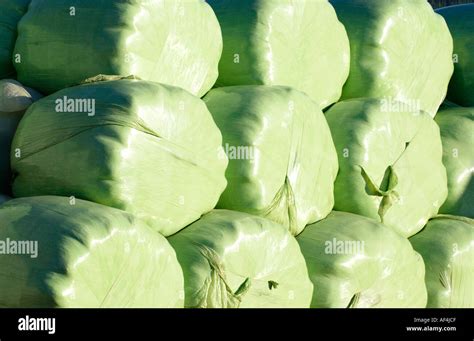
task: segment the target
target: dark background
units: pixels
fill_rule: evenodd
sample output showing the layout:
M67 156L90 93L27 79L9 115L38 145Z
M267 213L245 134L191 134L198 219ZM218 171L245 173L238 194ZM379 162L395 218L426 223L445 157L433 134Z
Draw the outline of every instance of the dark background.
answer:
M474 3L474 0L429 0L429 1L432 5L435 8L447 6L452 5L463 4L470 3Z

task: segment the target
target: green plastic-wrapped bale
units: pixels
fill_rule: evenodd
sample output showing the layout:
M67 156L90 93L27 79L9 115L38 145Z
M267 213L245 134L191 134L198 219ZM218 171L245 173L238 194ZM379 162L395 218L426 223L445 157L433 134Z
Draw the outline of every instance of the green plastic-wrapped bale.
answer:
M295 238L282 226L269 220L244 213L224 210L215 210L168 239L176 252L184 273L185 289L185 307L216 308L286 308L309 307L313 288L309 278L304 259Z
M213 86L218 74L218 64L222 51L222 37L217 18L207 3L201 0L114 0L85 0L69 2L62 0L32 0L30 7L18 26L18 37L14 52L21 57L21 62L15 64L19 80L25 84L48 94L72 85L99 74L108 74L125 76L135 75L143 79L181 87L196 95L202 96Z
M452 6L438 9L436 12L443 16L447 23L453 38L454 44L454 74L449 85L448 98L457 104L470 107L474 107L474 4L464 4L466 5Z
M0 193L11 193L11 187L10 155L11 143L18 124L26 110L33 102L41 98L41 95L32 89L24 87L17 81L9 79L0 80Z
M0 79L3 79L11 77L16 73L12 62L14 45L17 37L17 24L25 13L31 0L0 0L0 28L1 26L0 35Z
M249 85L283 85L295 88L308 94L322 109L337 101L341 95L342 87L348 76L350 62L348 37L343 25L339 21L332 6L325 0L208 0L217 15L222 29L224 42L223 55L219 65L219 76L216 86Z
M391 229L369 218L349 213L334 211L325 219L315 224L309 225L297 238L308 267L309 274L314 286L314 290L311 308L425 308L427 300L427 293L424 280L425 267L421 256L414 251L408 240L400 236Z
M170 235L197 219L204 213L213 209L226 185L225 174L228 159L223 155L221 135L203 101L181 89L152 82L124 79L93 83L66 89L42 99L31 106L20 123L12 146L20 152L11 158L14 175L13 191L16 197L44 195L72 196L124 210L143 219L154 228L165 235Z
M222 133L224 146L230 162L225 175L229 184L218 202L218 208L235 210L266 217L284 225L295 235L301 232L306 225L324 218L331 210L334 204L333 185L338 171L337 156L328 125L324 116L317 104L306 95L296 90L280 86L236 86L213 89L204 99Z
M405 237L411 236L423 228L429 218L437 214L440 207L447 198L447 181L446 170L442 162L442 147L439 128L430 115L412 110L403 103L376 99L354 99L341 102L333 106L326 114L339 157L339 172L335 184L335 210L350 212L377 219L394 229Z
M425 279L428 291L428 308L474 308L474 220L464 217L441 215L431 220L421 232L409 239L415 250L421 254L426 264L426 275Z
M434 12L427 0L331 0L339 18L345 26L349 36L351 51L351 61L350 74L342 92L342 99L369 97L375 98L384 97L418 106L434 117L446 95L449 81L453 73L453 41L446 23L442 17Z
M443 145L443 162L447 170L448 180L448 198L440 209L440 213L464 216L474 218L474 108L453 107L440 110L436 117L436 121L440 127L441 137Z
M139 220L122 211L89 202L62 197L32 197L12 200L0 207L0 246L3 252L0 258L0 307L19 308L53 307L94 308L183 307L183 275L175 253L165 238L152 230Z

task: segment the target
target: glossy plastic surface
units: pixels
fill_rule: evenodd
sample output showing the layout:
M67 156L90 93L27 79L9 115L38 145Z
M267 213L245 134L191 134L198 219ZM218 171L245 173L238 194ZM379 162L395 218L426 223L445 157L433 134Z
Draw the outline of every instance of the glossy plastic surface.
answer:
M124 210L146 220L153 228L165 235L170 235L197 219L204 213L213 209L226 185L225 174L227 159L222 151L222 140L221 135L204 103L184 90L151 82L124 79L94 83L66 89L36 102L26 113L18 128L11 148L21 150L21 158L11 157L12 167L15 178L12 191L16 197L42 195L73 196Z
M452 60L453 44L449 30L443 18L434 12L427 0L331 0L338 16L348 32L351 49L351 66L349 78L343 89L342 99L368 97L377 98L382 97L415 105L434 117L446 95L449 81L453 73L453 64Z
M338 19L332 6L325 0L209 0L208 2L216 13L222 29L224 42L223 55L219 65L219 77L215 86L250 85L281 85L290 86L308 94L322 109L337 101L341 95L342 87L348 76L350 59L349 54L349 43L346 31Z
M410 239L414 249L422 255L426 265L426 283L428 291L428 308L474 308L474 220L464 217L442 215L431 220L421 232Z
M464 216L474 218L474 108L452 107L454 108L444 108L437 113L436 120L440 128L443 147L443 162L447 170L448 182L448 197L446 201L440 209L440 213Z
M226 172L228 186L220 198L218 208L236 210L266 217L284 225L295 235L301 232L306 225L324 218L332 209L334 202L333 188L338 168L336 151L326 119L316 103L303 93L290 88L278 86L237 86L214 89L203 99L207 105L223 135L223 144L229 159L229 165Z
M183 307L183 275L174 251L164 237L148 228L145 224L125 212L89 202L62 197L35 197L12 200L0 207L0 240L4 245L4 253L0 258L0 307L25 307L124 308L147 307ZM22 251L30 251L19 255L20 247L12 248L23 241Z
M22 55L22 62L15 64L19 80L23 83L47 94L79 83L85 79L100 74L105 74L126 76L134 75L143 79L181 87L196 95L202 96L213 86L218 74L218 64L222 51L222 37L218 22L212 10L206 2L199 0L152 0L148 1L104 0L84 0L68 3L63 0L33 0L28 11L19 24L15 53Z
M17 81L9 79L0 80L0 193L11 194L11 184L12 178L10 168L10 153L11 145L17 126L26 110L32 103L42 97L39 93L29 88L24 87Z
M185 306L207 308L282 308L309 307L313 288L309 278L304 259L295 238L282 226L266 219L239 212L223 210L214 210L190 226L168 239L175 249L184 273L185 283Z
M17 24L25 13L31 0L0 0L0 28L1 26L0 35L0 80L14 76L15 70L12 62L14 45L17 35Z
M354 99L337 103L326 114L339 158L339 172L335 184L335 210L351 212L376 219L393 228L403 236L408 237L421 230L428 220L437 213L447 196L447 183L446 170L442 162L442 147L439 128L432 118L427 114L418 112L410 112L400 103L387 103L382 99Z
M451 6L437 10L438 13L443 16L447 23L453 38L454 44L454 74L449 86L448 98L457 104L469 107L474 107L474 14L474 4L465 4L467 5Z
M409 242L389 228L371 219L353 214L334 211L325 219L315 224L309 225L297 238L308 267L309 274L314 286L314 293L311 308L425 308L427 300L427 294L424 281L425 268L421 256L415 252Z

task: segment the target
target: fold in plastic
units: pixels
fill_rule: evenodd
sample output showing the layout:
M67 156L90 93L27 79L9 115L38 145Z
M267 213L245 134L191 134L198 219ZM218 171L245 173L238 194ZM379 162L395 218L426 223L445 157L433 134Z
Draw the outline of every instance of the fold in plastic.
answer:
M228 184L218 203L218 208L235 210L266 217L284 225L295 235L301 232L306 225L322 219L331 211L334 203L333 188L338 169L337 155L326 119L316 103L305 94L291 88L279 86L237 86L213 89L204 99L213 117L223 136L223 145L229 159L229 165L226 172Z
M443 146L443 162L447 170L448 182L448 198L440 209L440 213L464 216L474 218L474 108L453 107L449 108L446 107L439 111L435 120L439 124Z
M222 151L222 137L203 101L181 89L152 82L124 79L87 84L63 90L40 100L30 107L19 126L11 148L20 150L20 157L11 157L12 167L15 178L12 191L16 197L43 195L73 196L124 210L143 219L156 230L166 235L172 234L199 218L202 214L213 209L226 185L225 174L227 159Z
M470 107L474 107L474 18L474 4L464 4L466 5L452 6L438 9L436 12L443 16L447 23L453 38L454 44L454 73L449 86L448 99L460 105Z
M282 85L292 87L308 94L322 109L337 101L341 95L342 87L348 76L350 62L348 37L343 25L339 21L332 6L325 0L208 0L219 20L222 30L224 42L223 55L219 65L219 77L215 86L250 85Z
M308 267L309 274L314 286L314 291L311 308L425 308L427 300L427 293L424 280L425 267L421 256L414 251L408 240L402 237L389 228L371 219L353 214L334 211L325 219L315 224L309 225L297 238Z
M168 239L175 250L183 270L185 281L185 307L214 308L282 308L309 307L313 288L309 278L304 259L295 238L282 226L266 219L239 212L223 210L214 210L190 226Z
M432 118L426 113L415 111L399 102L388 102L384 99L354 99L337 103L326 114L339 158L339 171L335 184L335 210L355 213L376 219L393 228L403 236L408 237L421 230L428 220L437 213L447 196L447 181L446 170L442 162L442 147L439 128Z
M53 307L98 308L183 307L183 275L175 253L165 238L147 227L144 223L122 211L89 202L62 197L35 197L11 200L0 207L0 253L0 307L19 308Z
M428 1L424 0L330 0L339 18L345 26L349 36L351 53L350 75L343 89L342 99L369 97L375 98L384 97L418 106L434 117L446 95L449 81L453 73L453 44L451 35L444 19L434 12Z
M421 232L409 239L415 250L421 254L426 264L426 284L428 291L428 308L474 308L474 220L464 217L441 215L431 220Z
M202 96L213 86L218 74L218 64L222 51L222 37L218 22L212 10L206 2L201 0L150 0L146 1L108 0L85 0L70 2L62 0L32 0L30 7L18 26L18 37L14 51L21 56L21 63L15 64L19 80L25 84L48 94L72 85L76 85L84 79L100 74L108 74L126 76L133 74L143 79L181 87L196 95Z

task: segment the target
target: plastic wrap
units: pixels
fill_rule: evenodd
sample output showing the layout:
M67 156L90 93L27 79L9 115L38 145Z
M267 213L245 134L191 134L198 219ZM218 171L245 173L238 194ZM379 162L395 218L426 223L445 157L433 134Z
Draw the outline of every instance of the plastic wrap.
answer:
M353 214L334 211L325 219L315 224L309 225L297 238L308 267L309 274L314 286L314 290L311 308L425 308L427 300L427 293L424 281L425 268L421 256L414 251L408 240L400 236L391 229L371 219Z
M26 110L33 102L41 98L41 95L32 89L23 87L20 83L14 80L6 79L0 81L0 193L11 193L10 151L12 140L18 124Z
M474 220L464 217L444 215L432 219L421 232L410 239L414 249L422 255L426 265L426 275L425 279L428 291L428 308L474 308Z
M223 135L223 145L229 159L229 165L226 172L228 184L218 203L219 208L241 211L269 218L286 226L295 235L301 232L306 225L324 218L332 209L334 202L333 187L338 168L337 155L325 117L315 102L306 95L290 88L278 86L237 86L214 89L204 99Z
M334 10L327 0L246 0L242 1L228 0L207 0L216 13L222 29L224 41L223 55L219 65L219 77L215 86L250 85L281 85L290 86L306 93L315 100L322 109L337 101L341 95L342 87L348 76L350 62L348 37L343 25L339 21Z
M447 196L447 183L446 170L442 162L442 145L438 126L428 114L408 111L401 103L387 102L383 99L354 99L337 103L326 114L339 158L339 173L335 183L335 210L351 212L376 219L393 228L403 236L408 237L421 230L428 220L437 213Z
M470 107L474 107L474 18L474 4L465 4L467 5L451 6L438 9L436 12L443 16L447 23L453 38L454 44L454 53L453 57L454 65L454 74L449 85L448 98L457 104Z
M169 241L176 251L180 263L183 269L185 281L185 306L205 308L276 308L309 307L312 293L312 285L309 279L304 259L295 238L282 226L266 219L238 212L223 210L215 210L170 238Z
M0 3L0 28L1 26L0 35L0 80L11 77L16 73L12 63L13 51L17 34L17 25L19 21L25 13L31 0L2 0Z
M100 74L108 74L125 76L135 75L143 79L181 87L196 95L202 96L213 86L218 74L218 64L222 51L222 37L218 22L211 8L203 0L151 0L147 1L105 0L85 0L70 2L62 0L33 0L27 13L19 23L15 53L22 56L21 63L14 64L20 81L47 94L77 84L87 78Z
M19 157L12 157L12 168L15 177L12 189L16 197L42 195L73 196L124 210L142 218L154 228L165 235L170 235L197 219L204 213L213 209L226 185L225 174L227 159L222 151L222 140L221 135L204 103L184 90L152 82L125 79L88 84L63 90L36 102L27 112L20 124L12 146L20 151Z
M443 145L443 162L447 170L448 182L448 198L440 209L440 213L464 216L474 218L474 108L451 107L453 108L444 108L437 113L436 121L440 127L441 137Z
M84 201L60 197L35 197L12 200L0 207L0 245L2 253L0 260L0 307L55 307L94 308L183 307L183 275L174 251L164 237L148 228L145 224L126 213L119 210Z
M0 194L0 205L1 205L10 200L12 199L8 197L8 196Z
M434 117L446 95L449 81L453 73L453 63L452 59L453 43L449 30L443 18L434 12L427 0L331 0L339 18L345 26L349 36L351 51L351 65L349 78L344 87L342 95L343 100L352 98L371 97L376 98L383 97L417 106Z

